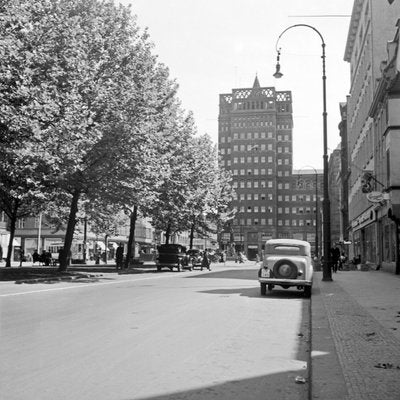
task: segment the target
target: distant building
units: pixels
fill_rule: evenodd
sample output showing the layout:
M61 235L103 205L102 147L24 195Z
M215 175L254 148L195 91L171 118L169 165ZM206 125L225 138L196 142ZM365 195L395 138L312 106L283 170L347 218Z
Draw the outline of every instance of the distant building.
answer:
M22 249L27 260L31 260L32 253L36 250L40 253L44 250L49 251L55 256L59 248L63 246L65 234L65 230L62 228L57 229L47 221L45 217L38 216L18 219L15 233L14 254L13 260L17 262L20 248ZM97 254L104 258L107 253L107 259L113 259L115 250L120 242L126 245L128 241L129 233L129 218L125 222L115 227L112 234L107 234L96 235L90 228L90 220L87 224L83 223L76 226L74 237L71 249L72 260L79 262L83 260L94 260ZM146 219L139 218L136 224L135 233L135 254L138 255L141 249L146 251L155 246L153 234L154 230Z
M290 91L276 91L274 87L261 87L256 77L252 88L233 89L231 94L220 94L219 113L219 131L218 142L221 159L221 165L233 173L233 183L237 196L232 205L237 210L236 217L226 227L222 235L221 244L224 248L244 251L250 259L254 259L263 249L266 240L270 238L295 238L309 240L315 249L316 214L315 183L320 172L315 171L316 179L303 179L310 167L305 167L297 174L293 176L293 131L292 100ZM321 174L318 185L322 185Z

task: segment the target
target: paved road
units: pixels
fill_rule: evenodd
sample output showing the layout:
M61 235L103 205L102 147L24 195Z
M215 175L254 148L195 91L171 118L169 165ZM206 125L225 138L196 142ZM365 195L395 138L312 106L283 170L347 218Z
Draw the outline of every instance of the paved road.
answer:
M308 385L294 383L297 376L307 377L306 365L309 333L309 301L296 291L275 291L267 297L260 297L255 268L254 264L245 266L217 267L210 272L167 272L129 276L105 275L100 280L69 283L22 285L1 284L0 389L4 400L58 399L134 400L145 399L159 400L186 399L190 400L227 399L259 400L268 398L291 400L306 400Z

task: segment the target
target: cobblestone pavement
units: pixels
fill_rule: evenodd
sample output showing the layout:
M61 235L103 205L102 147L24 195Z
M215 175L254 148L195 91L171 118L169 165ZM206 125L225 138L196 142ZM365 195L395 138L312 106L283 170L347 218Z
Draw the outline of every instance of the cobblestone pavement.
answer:
M384 271L340 271L333 275L333 282L322 282L322 273L316 273L314 283L312 302L312 399L383 400L400 400L400 277Z

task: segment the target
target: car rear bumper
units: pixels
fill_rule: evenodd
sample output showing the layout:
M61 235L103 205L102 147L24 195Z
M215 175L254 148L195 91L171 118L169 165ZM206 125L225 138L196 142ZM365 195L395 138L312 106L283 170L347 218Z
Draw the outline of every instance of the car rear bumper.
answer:
M157 266L172 267L177 267L182 264L176 263L169 263L161 262L157 262L156 264Z
M307 280L289 279L283 279L267 278L263 278L261 277L257 280L261 283L284 286L312 286L312 281Z

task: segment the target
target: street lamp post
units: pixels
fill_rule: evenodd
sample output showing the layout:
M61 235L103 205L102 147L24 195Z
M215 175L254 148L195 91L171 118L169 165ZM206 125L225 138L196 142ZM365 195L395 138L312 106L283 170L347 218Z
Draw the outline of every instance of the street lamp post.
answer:
M303 24L295 24L285 29L279 36L276 43L277 58L276 71L273 76L276 78L280 78L284 75L280 72L280 54L281 56L280 47L278 50L278 43L283 34L289 30L296 27L304 27L309 28L318 34L322 42L322 71L323 93L323 187L324 194L323 203L323 254L324 258L323 265L323 281L332 281L330 246L331 239L330 224L330 205L328 185L328 178L327 129L326 93L326 83L325 60L325 43L323 37L319 31L311 25Z

